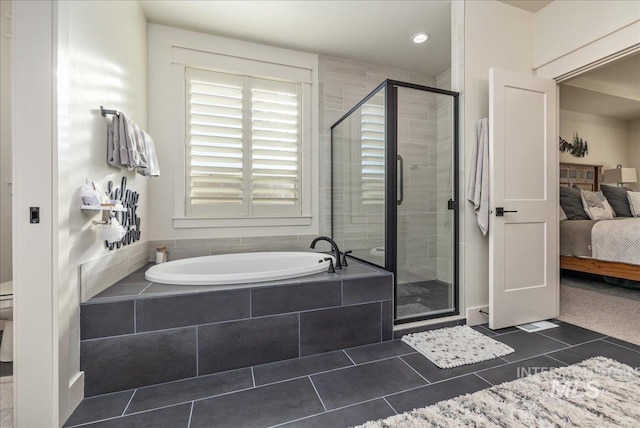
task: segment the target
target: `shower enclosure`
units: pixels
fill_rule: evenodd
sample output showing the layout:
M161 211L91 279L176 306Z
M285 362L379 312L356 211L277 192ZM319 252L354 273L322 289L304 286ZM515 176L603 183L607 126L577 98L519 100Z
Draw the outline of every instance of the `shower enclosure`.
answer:
M386 80L331 127L332 191L332 237L342 250L352 250L351 256L393 272L395 280L395 324L458 314L458 157L458 93L440 89L390 80Z

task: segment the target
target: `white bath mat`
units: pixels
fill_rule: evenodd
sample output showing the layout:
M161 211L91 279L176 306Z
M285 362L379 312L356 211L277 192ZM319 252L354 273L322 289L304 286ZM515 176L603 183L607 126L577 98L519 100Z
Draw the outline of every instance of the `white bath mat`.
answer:
M403 336L402 340L422 354L440 368L446 369L493 359L499 357L513 353L514 349L479 332L465 325L445 328L423 332L410 334Z

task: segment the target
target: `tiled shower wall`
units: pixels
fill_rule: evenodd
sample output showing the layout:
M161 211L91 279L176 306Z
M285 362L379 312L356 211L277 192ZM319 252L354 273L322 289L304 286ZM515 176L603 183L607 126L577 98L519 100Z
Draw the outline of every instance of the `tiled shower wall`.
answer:
M326 196L321 202L321 212L325 212L325 229L328 235L331 229L331 126L386 79L390 79L430 86L435 86L435 78L415 73L332 57L322 56L320 60L320 122L322 126L320 140L322 149L321 156L321 164L325 166L320 179L321 192ZM344 227L335 231L335 236L341 248L360 250L366 255L371 248L384 245L379 236L384 236L383 223L374 215L367 216L366 220L358 223L350 220L352 210L349 206L353 200L353 195L340 191L342 206L336 206L341 212L350 214L345 216ZM406 131L400 138L409 141L409 120L411 115L418 115L422 113L414 110L401 112L399 117L403 118ZM413 229L399 225L402 240L409 238L411 231L420 227L421 220L414 216L413 221ZM407 242L407 248L424 247L425 256L427 247L426 238ZM414 138L421 134L421 123L413 121ZM432 264L432 275L435 279L435 257ZM435 133L434 131L433 145L435 150ZM435 217L432 223L435 232ZM435 113L435 101L432 109ZM435 114L433 119L435 127ZM409 174L408 169L404 174Z

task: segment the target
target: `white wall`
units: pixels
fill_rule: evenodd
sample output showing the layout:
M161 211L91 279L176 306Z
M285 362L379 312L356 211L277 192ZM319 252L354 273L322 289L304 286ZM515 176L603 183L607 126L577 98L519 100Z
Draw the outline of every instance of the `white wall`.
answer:
M629 166L630 147L629 142L629 122L617 119L565 110L560 110L560 136L569 142L573 143L573 135L577 132L580 138L587 141L589 152L586 156L581 158L573 156L569 153L560 153L560 162L604 165L604 169L615 168L618 163L626 167Z
M55 163L52 151L58 146L55 131L55 76L55 12L55 4L48 2L14 2L13 7L13 50L15 54L12 73L12 125L14 195L13 200L13 234L14 326L14 424L20 427L46 427L58 425L58 388L57 297L55 291L57 268L55 254L52 250L56 242L57 202L54 197L56 191ZM27 215L30 207L40 207L40 223L31 224Z
M103 242L97 239L91 221L101 219L98 212L82 212L79 190L87 178L99 181L105 188L110 179L118 188L123 175L128 179L127 188L140 192L139 211L142 232L141 241L144 247L141 263L146 261L146 241L150 234L147 212L149 179L128 171L109 166L106 161L107 141L107 124L110 119L100 116L99 107L119 110L127 114L143 128L147 127L147 22L141 6L138 2L120 1L60 2L59 18L58 124L59 130L58 172L59 188L59 220L58 229L59 285L60 421L64 422L82 397L83 380L80 374L79 289L79 266L87 261L102 257L106 260L116 257L121 250L108 251Z
M629 159L628 166L636 168L636 172L640 174L640 119L628 123L629 129ZM636 184L626 185L636 191L640 191L640 183L634 183Z
M554 78L634 46L640 44L640 3L636 0L595 0L567 1L557 0L548 5L535 14L535 52L534 63L539 75Z
M12 1L1 1L0 6L0 282L10 281L12 277L12 246L11 193L12 170L11 165L11 113L10 109L11 103L11 40L10 36L11 30L11 17Z
M312 170L311 179L311 219L309 225L286 218L278 219L280 225L258 226L231 224L223 220L213 221L184 218L184 202L181 197L174 197L184 188L184 165L180 163L184 157L184 137L181 110L178 104L184 105L183 95L175 88L183 82L180 67L191 66L228 69L229 57L234 68L233 60L238 58L252 60L268 67L280 64L306 71L317 80L317 55L225 38L153 24L149 24L149 66L152 71L149 76L149 128L154 140L162 174L150 187L151 228L155 239L237 238L242 237L317 234L319 230L318 201L318 162L317 85L312 85L311 92L312 111L310 120L312 131L311 141L307 141L310 152L309 166ZM257 71L268 75L269 71ZM174 61L173 55L181 57ZM254 222L261 220L247 219ZM238 223L232 219L230 223Z
M482 235L476 223L476 216L470 204L466 199L469 165L474 134L475 121L488 116L489 110L488 88L489 68L496 67L532 74L534 38L534 14L497 1L465 1L464 53L464 126L462 130L463 144L460 148L464 154L464 178L461 184L465 196L461 202L462 211L461 230L462 242L461 249L461 267L465 290L465 306L461 307L462 314L466 308L488 305L488 238Z

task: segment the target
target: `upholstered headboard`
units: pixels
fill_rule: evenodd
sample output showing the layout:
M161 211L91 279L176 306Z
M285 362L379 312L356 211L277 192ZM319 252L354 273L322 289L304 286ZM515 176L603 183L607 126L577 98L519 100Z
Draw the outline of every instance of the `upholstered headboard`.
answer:
M596 191L599 190L601 179L602 169L602 165L578 164L561 162L560 165L559 181L561 186L572 187L574 184L584 190Z

